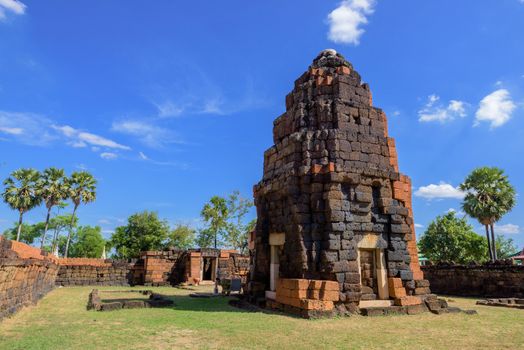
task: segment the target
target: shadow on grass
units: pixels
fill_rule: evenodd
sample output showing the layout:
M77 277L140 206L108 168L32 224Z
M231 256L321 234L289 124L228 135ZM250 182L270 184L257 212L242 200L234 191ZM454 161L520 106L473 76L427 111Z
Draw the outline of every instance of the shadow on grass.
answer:
M260 308L256 306L243 301L240 298L232 296L220 296L205 298L175 295L176 296L165 296L174 302L176 305L162 308L166 309L170 309L182 311L207 312L212 313L219 313L226 312L247 314L248 313L258 313L270 315L278 315L293 318L300 319L300 316L284 313L279 311ZM234 306L230 304L236 304L240 306Z

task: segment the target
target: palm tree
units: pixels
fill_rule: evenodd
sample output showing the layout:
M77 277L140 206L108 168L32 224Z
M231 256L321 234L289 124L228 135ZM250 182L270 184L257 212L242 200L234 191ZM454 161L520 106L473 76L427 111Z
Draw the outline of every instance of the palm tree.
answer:
M44 230L41 242L41 248L43 248L49 226L50 217L52 208L60 203L68 197L68 193L67 182L65 178L64 170L51 167L44 171L39 187L39 192L47 208L47 213Z
M86 204L92 202L96 199L96 187L97 181L91 174L85 171L74 172L68 180L68 196L72 201L74 205L74 209L71 218L70 228L67 239L64 257L67 257L73 228L76 216L76 212L81 203Z
M16 240L19 241L23 222L23 214L39 205L42 200L37 191L37 184L40 178L40 174L37 170L28 168L22 168L11 173L10 177L4 180L5 190L2 194L3 199L13 210L17 210L19 213L19 220Z
M228 210L227 202L224 198L217 196L213 196L208 203L205 204L201 212L201 215L204 220L210 224L208 230L213 234L214 238L214 248L217 249L217 238L219 233L224 230L227 224Z
M495 261L497 258L494 229L494 224L513 208L516 202L516 195L515 190L509 181L503 170L495 167L482 167L474 170L460 186L461 190L466 192L462 206L463 210L470 216L477 219L485 227L491 261ZM491 237L489 232L491 227Z

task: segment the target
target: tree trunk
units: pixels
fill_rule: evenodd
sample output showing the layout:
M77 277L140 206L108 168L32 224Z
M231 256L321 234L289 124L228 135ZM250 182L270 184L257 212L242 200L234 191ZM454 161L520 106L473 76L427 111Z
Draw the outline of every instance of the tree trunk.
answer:
M485 226L487 242L488 243L489 257L491 262L494 262L493 254L492 252L492 248L489 231L488 225L486 224Z
M70 229L68 233L68 235L65 250L64 258L67 258L68 256L69 247L72 233L74 221L75 219L76 211L78 207L78 205L75 205L73 213L71 218Z
M494 224L492 223L490 224L491 230L491 236L493 249L494 257L495 262L498 258L497 256L496 245L496 241L494 231Z
M46 237L49 225L50 217L50 215L52 207L49 207L47 213L46 221L44 231L41 242L41 247L39 248L43 249L45 242Z
M16 241L20 241L21 232L23 220L23 211L20 211L19 220L19 222L17 232L17 236Z
M51 254L55 254L54 253L56 249L58 237L58 228L55 228L54 235L53 233L53 238L51 250Z

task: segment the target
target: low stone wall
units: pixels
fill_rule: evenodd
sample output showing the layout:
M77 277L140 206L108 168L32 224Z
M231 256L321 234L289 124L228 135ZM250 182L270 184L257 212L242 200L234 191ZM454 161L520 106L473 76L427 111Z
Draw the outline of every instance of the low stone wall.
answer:
M57 258L42 251L22 243L8 240L0 235L0 320L16 312L25 306L34 304L47 293L55 287L55 279L58 271Z
M140 272L144 269L138 260L123 260L101 259L75 258L59 259L59 269L56 281L56 285L63 286L126 286L138 284L142 284L143 271L141 276Z
M431 289L434 293L449 295L466 296L504 298L524 298L524 266L508 265L474 265L470 266L458 265L435 265L433 266L424 266L423 270L425 278L430 281Z

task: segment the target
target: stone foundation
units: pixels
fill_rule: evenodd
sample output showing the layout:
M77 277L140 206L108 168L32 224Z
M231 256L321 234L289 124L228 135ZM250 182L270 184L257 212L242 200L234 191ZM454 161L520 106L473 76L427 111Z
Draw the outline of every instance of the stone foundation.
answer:
M500 298L524 298L524 266L510 265L499 264L499 265L485 264L487 265L445 265L423 266L424 274L431 284L431 288L433 292L440 294L473 297Z
M279 279L276 288L274 295L274 300L271 300L268 295L267 305L269 308L287 311L309 318L312 317L330 315L334 309L334 302L339 301L339 288L338 283L331 281L312 280L302 279Z
M58 270L57 260L53 255L48 255L40 250L18 242L6 240L3 236L0 236L0 320L5 317L15 313L23 307L34 304L46 294L54 288L56 275Z
M98 291L97 289L93 289L89 296L87 306L87 310L102 311L112 311L122 309L150 308L155 307L165 307L174 305L174 302L161 294L154 293L149 290L135 291L137 290L129 291ZM146 300L136 300L132 299L126 300L123 298L117 300L103 301L100 297L100 293L127 293L125 292L139 293L150 297Z

